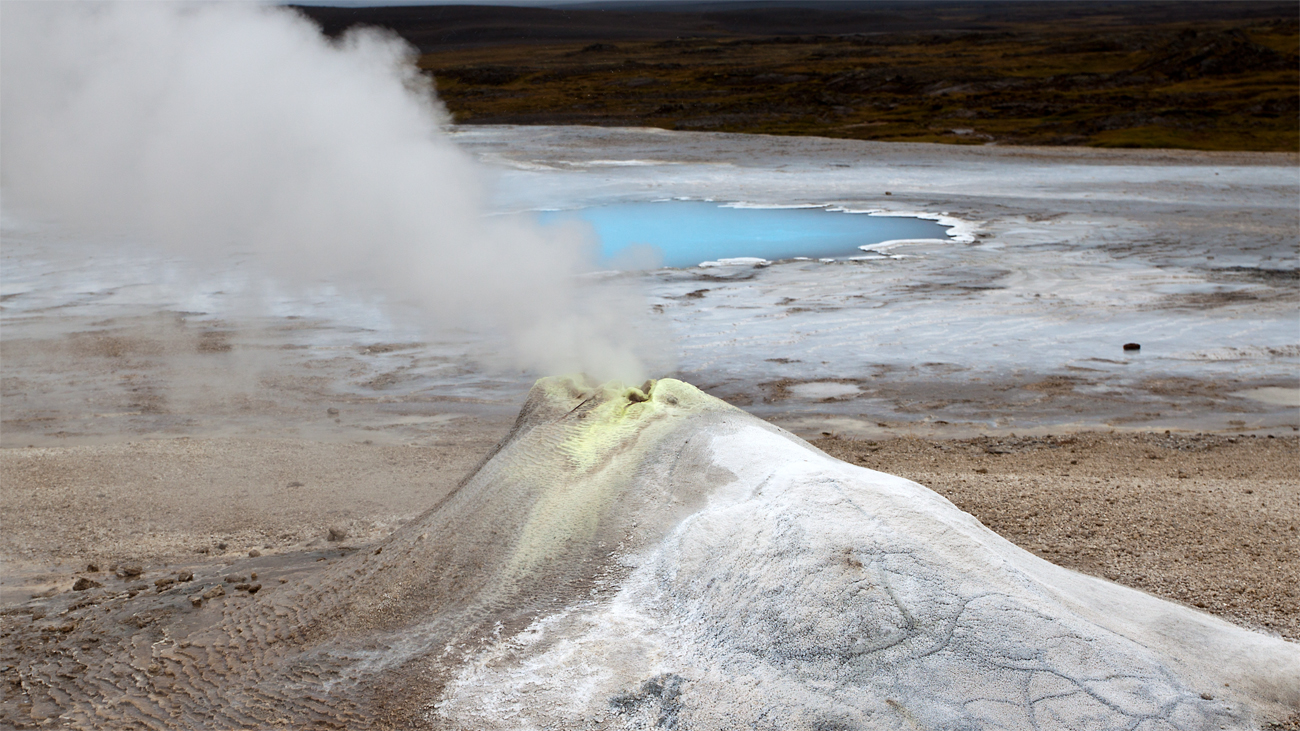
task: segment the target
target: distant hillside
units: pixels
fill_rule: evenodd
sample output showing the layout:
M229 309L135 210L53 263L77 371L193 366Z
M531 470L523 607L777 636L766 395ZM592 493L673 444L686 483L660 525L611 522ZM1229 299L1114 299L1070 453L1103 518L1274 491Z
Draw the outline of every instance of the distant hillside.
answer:
M357 8L299 7L333 36L354 25L387 26L422 51L421 66L435 76L440 95L460 123L636 125L686 129L960 143L1045 144L1291 151L1300 149L1300 15L1294 2L1075 2L955 2L883 0L879 2L609 3L559 8L480 6Z

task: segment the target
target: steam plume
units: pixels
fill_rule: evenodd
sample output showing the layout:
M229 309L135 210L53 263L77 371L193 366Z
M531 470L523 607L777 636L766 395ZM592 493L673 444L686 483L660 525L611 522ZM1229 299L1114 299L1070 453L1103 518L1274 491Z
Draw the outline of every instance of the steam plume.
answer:
M4 2L2 25L2 176L5 208L107 236L125 233L192 258L218 260L233 251L252 251L267 270L281 278L305 282L326 281L418 306L431 324L490 328L509 335L517 365L550 372L585 370L599 377L641 378L642 362L629 334L638 328L625 320L644 309L576 287L575 275L590 265L592 245L579 231L544 229L526 220L485 217L487 191L482 172L441 130L448 119L401 39L373 30L350 33L337 41L326 40L312 24L288 9L243 4L197 5L167 3L91 4Z

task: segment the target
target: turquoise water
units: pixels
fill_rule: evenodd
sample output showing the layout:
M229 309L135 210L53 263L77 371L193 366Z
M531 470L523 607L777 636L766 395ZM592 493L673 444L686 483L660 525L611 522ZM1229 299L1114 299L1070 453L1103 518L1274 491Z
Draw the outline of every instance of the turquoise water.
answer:
M737 257L758 257L771 260L795 257L845 257L864 253L857 247L895 239L946 238L946 228L930 221L906 217L889 217L831 211L821 208L777 209L724 207L712 202L668 201L621 204L539 214L544 224L580 220L591 225L600 239L602 260L608 262L633 245L647 245L659 251L662 265L677 267L694 266L704 261Z

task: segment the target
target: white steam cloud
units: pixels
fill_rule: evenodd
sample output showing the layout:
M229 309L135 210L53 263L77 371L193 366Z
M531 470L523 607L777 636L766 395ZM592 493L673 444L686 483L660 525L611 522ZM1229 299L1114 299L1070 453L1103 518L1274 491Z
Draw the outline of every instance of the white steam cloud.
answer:
M419 307L431 328L453 325L503 332L513 345L512 364L552 373L582 370L602 378L640 379L645 359L636 338L645 305L577 284L577 275L591 265L592 245L579 231L548 229L518 218L488 217L486 184L476 164L441 131L448 119L403 41L378 31L353 32L334 42L324 38L315 26L288 9L246 4L199 5L166 3L83 4L4 2L0 22L0 169L6 209L105 235L127 234L200 260L227 257L231 251L251 251L274 276L298 282L325 281Z

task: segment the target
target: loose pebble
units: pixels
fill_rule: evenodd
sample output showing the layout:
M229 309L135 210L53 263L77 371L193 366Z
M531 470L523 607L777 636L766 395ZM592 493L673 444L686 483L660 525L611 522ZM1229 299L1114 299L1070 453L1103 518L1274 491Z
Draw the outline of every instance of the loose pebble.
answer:
M104 586L100 583L84 577L79 577L74 583L72 587L73 591L85 591L94 588L98 588Z
M140 564L123 564L118 567L115 573L119 578L127 579L140 576L144 573L143 568Z

